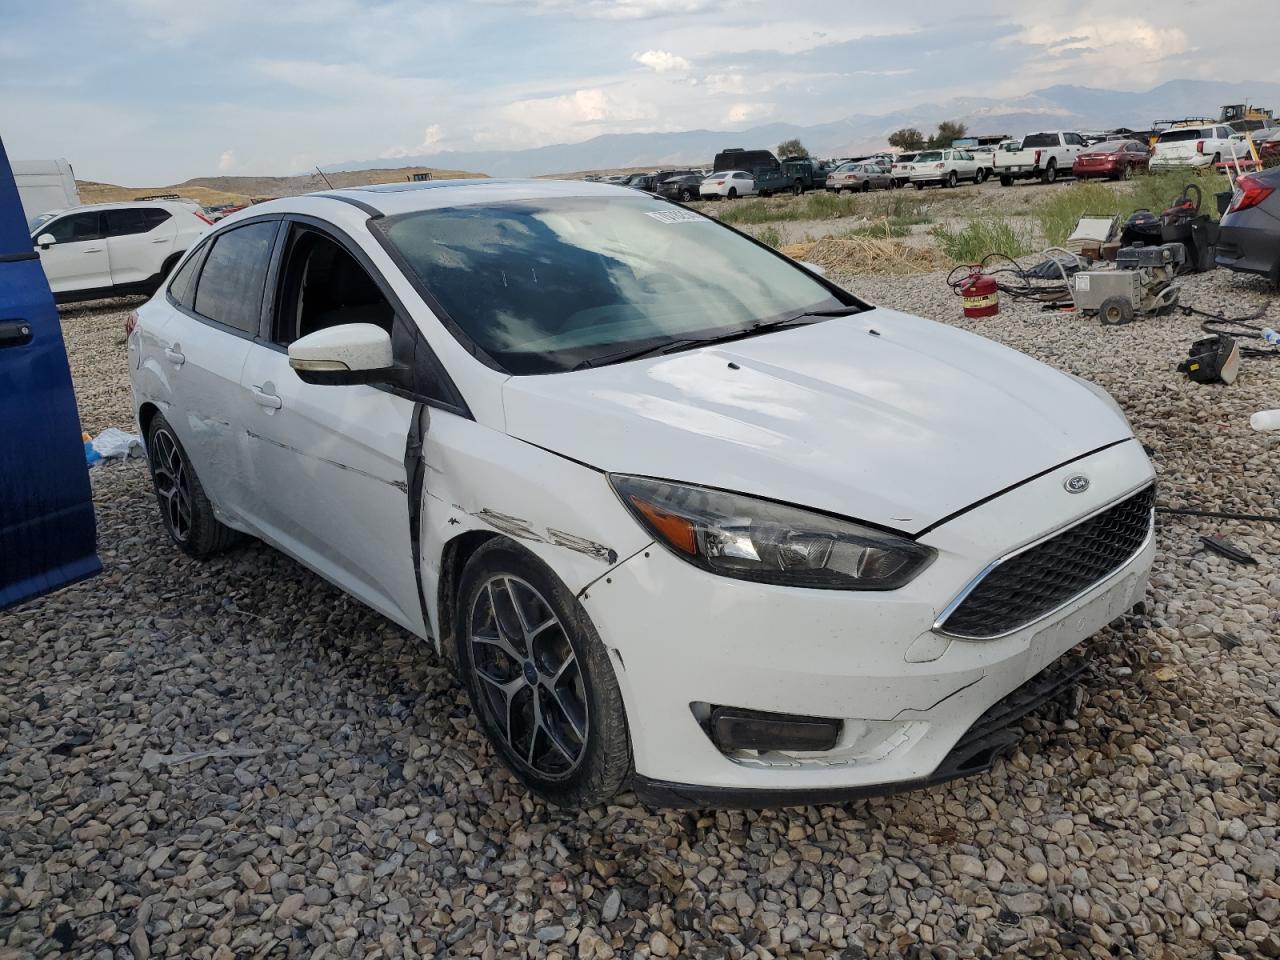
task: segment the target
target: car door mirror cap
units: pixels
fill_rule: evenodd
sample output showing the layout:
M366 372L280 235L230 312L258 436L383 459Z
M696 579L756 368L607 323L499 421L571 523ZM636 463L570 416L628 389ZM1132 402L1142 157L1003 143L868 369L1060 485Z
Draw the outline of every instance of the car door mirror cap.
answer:
M57 242L55 237L49 233L45 233L38 236L36 240L36 245L41 249L47 249Z
M373 324L353 323L334 326L303 336L288 346L289 364L304 382L321 385L341 385L377 383L397 380L402 372L393 359L391 339L384 329Z

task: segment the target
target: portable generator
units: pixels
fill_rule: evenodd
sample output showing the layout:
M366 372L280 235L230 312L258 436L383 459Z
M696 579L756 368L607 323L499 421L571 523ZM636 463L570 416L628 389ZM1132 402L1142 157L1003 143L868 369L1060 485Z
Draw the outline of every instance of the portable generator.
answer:
M1150 246L1137 244L1121 248L1117 253L1115 269L1080 271L1071 279L1076 308L1082 312L1096 312L1104 325L1119 325L1131 322L1137 314L1152 315L1174 306L1178 300L1178 290L1173 281L1185 259L1186 249L1180 242Z

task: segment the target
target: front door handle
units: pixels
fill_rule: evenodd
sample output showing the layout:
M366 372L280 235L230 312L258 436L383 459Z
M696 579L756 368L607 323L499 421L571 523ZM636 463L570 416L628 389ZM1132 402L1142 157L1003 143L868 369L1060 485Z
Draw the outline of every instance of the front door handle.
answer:
M282 409L282 398L275 394L266 392L260 388L255 386L252 391L255 402L261 406L271 409Z
M180 350L179 345L175 344L174 346L163 350L167 359L176 366L182 366L185 362L185 356Z
M6 321L0 323L0 349L4 348L25 346L32 341L32 327L27 321Z
M93 253L102 252L103 248L86 248L84 252L89 253Z
M154 244L159 244L168 242L169 238L165 237L159 237L161 238L156 238L151 241Z

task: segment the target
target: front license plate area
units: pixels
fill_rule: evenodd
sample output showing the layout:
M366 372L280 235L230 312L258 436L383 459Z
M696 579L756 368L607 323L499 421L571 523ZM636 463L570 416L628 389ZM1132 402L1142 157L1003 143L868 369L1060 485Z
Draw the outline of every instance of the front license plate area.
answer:
M1100 630L1129 609L1136 580L1136 575L1130 575L1070 613L1052 623L1034 635L1030 641L1025 680L1034 676L1078 643Z

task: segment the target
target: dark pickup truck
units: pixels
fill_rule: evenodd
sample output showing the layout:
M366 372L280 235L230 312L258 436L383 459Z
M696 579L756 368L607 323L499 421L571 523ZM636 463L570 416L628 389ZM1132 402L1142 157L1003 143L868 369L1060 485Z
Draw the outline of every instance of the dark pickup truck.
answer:
M772 152L765 150L747 150L743 148L730 148L717 153L713 166L713 172L718 173L737 170L747 172L754 178L757 196L766 197L772 194L787 191L800 192L804 187L797 188L795 182L785 171L783 165Z

